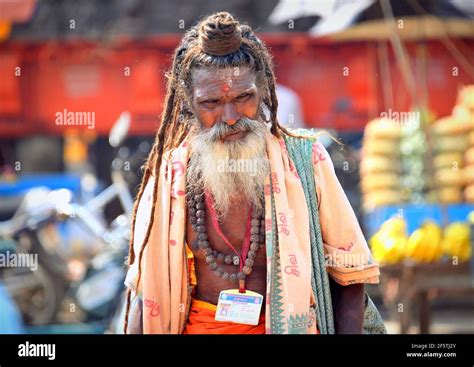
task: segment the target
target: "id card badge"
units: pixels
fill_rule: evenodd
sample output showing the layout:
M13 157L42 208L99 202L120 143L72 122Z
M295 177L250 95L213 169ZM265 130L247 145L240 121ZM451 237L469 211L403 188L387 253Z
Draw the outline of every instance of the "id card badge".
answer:
M255 292L247 291L244 293L240 293L238 289L232 289L230 290L225 290L220 292L215 318L216 321L224 321L252 325L258 325L263 301L263 296Z

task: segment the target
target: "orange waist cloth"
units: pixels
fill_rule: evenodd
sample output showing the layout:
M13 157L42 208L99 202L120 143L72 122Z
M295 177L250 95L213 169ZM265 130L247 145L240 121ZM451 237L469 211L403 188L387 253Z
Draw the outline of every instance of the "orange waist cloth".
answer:
M265 334L265 315L261 314L258 325L249 325L218 321L215 320L215 314L217 306L200 300L192 299L191 307L188 320L183 334Z

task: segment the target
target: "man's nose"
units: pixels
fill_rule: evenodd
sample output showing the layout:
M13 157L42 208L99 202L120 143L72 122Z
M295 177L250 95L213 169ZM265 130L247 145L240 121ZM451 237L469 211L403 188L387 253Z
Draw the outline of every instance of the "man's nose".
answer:
M235 124L238 121L240 117L233 103L226 103L224 106L222 120L227 124L231 126Z

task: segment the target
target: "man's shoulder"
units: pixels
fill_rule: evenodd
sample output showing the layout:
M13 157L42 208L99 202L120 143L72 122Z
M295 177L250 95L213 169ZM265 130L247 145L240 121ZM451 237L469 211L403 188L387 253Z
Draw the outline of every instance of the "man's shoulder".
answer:
M297 151L300 155L302 150L313 149L315 145L320 145L318 138L318 134L312 129L307 129L301 128L295 129L287 128L288 134L283 134L282 140L286 146L288 150Z
M286 126L285 127L285 128L288 132L297 137L301 138L310 139L314 139L317 137L317 133L315 129L309 128L294 128Z

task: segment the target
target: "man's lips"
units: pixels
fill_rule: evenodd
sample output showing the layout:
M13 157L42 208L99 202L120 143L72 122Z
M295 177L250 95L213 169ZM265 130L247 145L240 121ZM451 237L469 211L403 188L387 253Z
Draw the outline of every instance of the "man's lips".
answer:
M223 140L238 140L242 138L246 135L247 131L237 131L239 132L230 133L223 137Z

